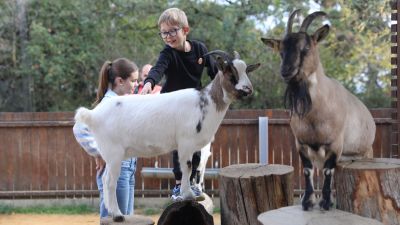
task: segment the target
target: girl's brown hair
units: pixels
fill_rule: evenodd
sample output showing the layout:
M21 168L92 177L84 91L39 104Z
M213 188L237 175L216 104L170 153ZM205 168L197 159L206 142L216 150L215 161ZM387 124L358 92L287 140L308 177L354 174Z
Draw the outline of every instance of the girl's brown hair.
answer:
M99 76L97 95L96 100L93 105L100 103L108 89L113 87L116 77L120 77L124 80L128 79L131 75L132 72L138 71L137 65L133 62L125 58L118 58L112 62L107 60L103 65L100 71Z

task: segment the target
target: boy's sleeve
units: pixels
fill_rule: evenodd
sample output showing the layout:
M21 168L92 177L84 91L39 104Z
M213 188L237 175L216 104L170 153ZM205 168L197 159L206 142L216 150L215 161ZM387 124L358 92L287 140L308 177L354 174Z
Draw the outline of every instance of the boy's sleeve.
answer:
M76 123L73 127L73 133L77 141L86 152L90 155L95 157L96 156L100 155L100 153L98 150L98 146L92 134L89 129L85 124L81 123Z
M160 54L158 59L156 63L151 69L149 72L148 77L145 79L144 84L148 83L146 82L151 82L152 86L153 89L155 85L159 83L164 75L165 71L167 70L171 60L170 61L169 53L168 55L164 49Z

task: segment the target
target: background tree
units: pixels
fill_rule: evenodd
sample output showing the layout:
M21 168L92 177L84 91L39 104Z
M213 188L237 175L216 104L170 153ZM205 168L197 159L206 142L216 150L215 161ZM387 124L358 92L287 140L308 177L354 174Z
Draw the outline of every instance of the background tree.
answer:
M89 1L69 0L2 0L0 6L0 111L71 111L82 105L90 106L95 96L99 69L104 61L120 57L126 57L133 60L140 66L146 63L154 63L163 47L163 43L158 34L157 20L161 12L170 7L179 7L187 13L191 30L189 38L203 41L209 50L220 49L230 52L234 50L238 51L243 59L249 63L262 62L262 67L251 75L255 90L254 94L244 102L234 104L231 108L282 108L282 98L285 86L279 75L280 57L268 49L260 42L260 37L283 37L288 15L294 8L301 8L303 15L316 10L323 10L330 16L324 20L316 20L309 29L310 33L323 23L331 23L331 32L320 48L322 62L328 75L337 79L358 96L370 107L388 107L390 103L390 6L387 0L370 1L352 0L279 1L273 0L227 0L223 1L185 0L166 1L158 0L141 1L137 0L103 0ZM205 75L203 84L209 83L209 78Z

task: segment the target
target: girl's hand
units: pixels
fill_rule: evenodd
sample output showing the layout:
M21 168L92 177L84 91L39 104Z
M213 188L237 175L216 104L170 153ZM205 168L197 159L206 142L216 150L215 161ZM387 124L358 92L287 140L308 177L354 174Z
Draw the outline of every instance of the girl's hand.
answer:
M106 162L105 164L105 162L100 155L95 157L96 169L97 173L102 173L103 169L104 170Z

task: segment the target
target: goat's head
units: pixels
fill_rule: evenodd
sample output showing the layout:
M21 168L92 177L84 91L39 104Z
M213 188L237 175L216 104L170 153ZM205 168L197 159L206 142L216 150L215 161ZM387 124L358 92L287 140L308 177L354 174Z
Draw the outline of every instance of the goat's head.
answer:
M310 35L307 34L307 29L314 19L321 16L326 16L326 13L320 11L312 13L306 17L301 25L299 32L295 33L292 33L292 26L294 18L299 11L299 8L290 14L288 21L286 34L282 40L275 39L261 38L264 44L279 52L282 60L281 65L281 75L285 82L293 81L299 81L306 78L314 72L315 72L320 62L319 55L317 47L317 43L324 39L329 32L329 25L325 25L319 28L314 34Z
M236 99L248 96L252 94L253 88L247 74L259 68L260 63L255 64L247 66L245 62L241 60L239 54L236 52L234 52L234 57L232 57L225 52L220 50L215 50L208 53L203 56L212 55L217 55L217 58L216 58L218 70L222 73L223 77L221 80L221 85L223 88L231 98Z

